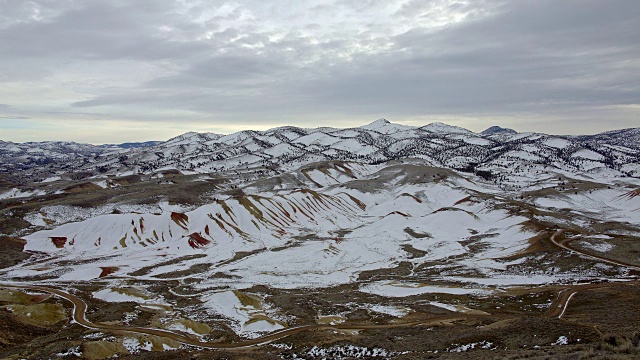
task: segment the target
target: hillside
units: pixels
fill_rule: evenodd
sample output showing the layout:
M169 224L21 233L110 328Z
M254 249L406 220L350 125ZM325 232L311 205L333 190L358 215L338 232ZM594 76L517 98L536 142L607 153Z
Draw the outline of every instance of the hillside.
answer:
M228 356L277 359L364 358L422 358L441 353L446 358L463 351L486 357L544 356L559 357L566 353L585 354L598 343L604 357L614 353L602 343L608 333L630 343L639 319L622 316L640 300L637 278L640 270L640 188L637 128L586 136L562 136L493 130L481 134L439 123L413 128L380 120L359 128L345 129L283 127L262 132L245 131L229 135L190 132L158 144L128 148L56 143L1 144L5 170L0 195L0 232L11 245L1 271L0 305L8 307L5 324L23 324L4 329L14 337L6 341L4 357L17 350L37 359L56 354L104 354L123 357L144 353L151 358L197 356L212 358L229 355L221 349L259 345Z
M168 171L176 171L182 174L223 174L230 171L262 175L272 175L318 161L355 161L368 164L377 164L405 158L421 158L428 164L477 174L501 184L507 189L533 183L538 174L549 170L595 178L640 177L640 129L617 130L590 136L565 136L509 131L485 131L479 134L461 128L438 123L417 127L394 124L382 119L368 125L350 129L281 127L265 131L243 131L229 135L190 132L157 144L150 142L150 146L124 148L53 142L16 144L8 142L0 142L0 156L3 160L1 172L17 175L16 182L49 181L60 178L76 177L102 179L112 176L143 175L159 176Z

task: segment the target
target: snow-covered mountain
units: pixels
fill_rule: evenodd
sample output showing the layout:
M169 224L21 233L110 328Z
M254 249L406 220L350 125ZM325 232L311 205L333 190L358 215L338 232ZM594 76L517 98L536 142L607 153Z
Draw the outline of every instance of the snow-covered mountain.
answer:
M44 180L29 186L15 187L0 193L0 200L104 191L97 199L118 197L121 204L153 204L167 198L167 192L183 191L205 183L205 190L187 193L185 207L101 207L90 210L62 207L43 207L23 218L36 227L51 228L27 236L27 249L50 252L65 249L73 254L88 252L97 257L152 249L187 255L206 249L214 249L216 261L223 261L239 253L289 246L311 235L339 242L352 237L355 242L387 230L391 239L406 233L417 234L432 232L439 216L446 212L448 221L442 235L455 233L459 224L476 232L496 230L489 225L512 218L511 222L497 226L513 240L528 231L523 224L533 218L516 216L503 210L511 207L510 201L494 197L499 193L519 201L531 196L530 204L574 207L588 211L603 208L603 202L623 197L633 186L640 186L640 132L636 129L619 130L591 136L557 136L538 133L520 133L494 127L480 134L458 127L437 123L415 128L381 119L362 127L345 129L281 127L265 131L243 131L229 135L189 132L158 144L142 148L100 147L70 143L2 144L7 152L36 153L44 148L57 155L48 162L21 172ZM606 212L626 219L626 207L619 204ZM187 174L181 186L172 179ZM617 184L617 190L602 190L606 185ZM581 199L567 199L566 191ZM70 211L88 215L69 216ZM142 184L125 191L128 185ZM386 250L392 255L395 246Z
M122 149L150 147L162 143L161 141L136 142L117 144L96 145L61 141L52 141L17 143L4 141L0 140L0 173L27 170L44 166L49 164L53 168L58 168L63 169L72 164L91 162L97 155Z
M0 175L0 238L18 240L30 258L0 269L2 281L80 287L91 307L128 306L127 322L133 319L145 327L145 306L164 317L152 325L169 327L183 315L218 326L209 339L222 335L247 338L307 322L334 321L346 312L376 320L380 312L399 318L425 312L439 314L445 309L462 313L476 309L487 315L505 308L505 303L486 299L501 297L520 306L523 298L512 298L510 290L550 286L554 291L574 283L632 280L639 261L635 247L640 237L639 129L619 130L591 136L558 136L535 133L518 133L497 129L479 134L439 122L416 128L380 120L362 127L346 129L282 127L265 131L244 131L228 135L190 132L152 146L135 148L51 144L50 160L35 166L14 156L3 158L3 166L14 169ZM527 301L536 301L525 313L534 315L551 306L555 291L541 297L527 295ZM0 144L12 154L28 153L30 148L43 149L44 144ZM567 251L570 244L580 251L581 256ZM309 300L308 314L300 311Z
M506 134L516 134L518 133L514 130L509 128L504 128L497 126L492 126L481 132L480 134L485 135Z
M53 141L20 143L8 142L0 140L0 166L20 169L22 168L26 169L50 163L61 163L78 161L80 159L96 155L113 149L107 147L71 142Z
M162 173L169 170L185 173L212 173L230 171L248 172L267 169L273 173L291 170L312 162L333 160L352 161L373 164L405 158L421 158L432 165L478 173L487 178L498 179L506 174L553 169L567 172L604 175L609 177L640 176L640 129L627 129L586 136L563 136L538 133L518 133L509 129L493 127L479 134L459 127L438 123L415 127L391 123L383 118L363 127L343 129L329 128L306 129L288 126L264 131L243 131L228 135L190 132L151 146L140 147L96 146L84 144L53 142L19 144L8 142L0 142L1 171L20 174L24 178L42 180L67 173L80 172L91 177Z

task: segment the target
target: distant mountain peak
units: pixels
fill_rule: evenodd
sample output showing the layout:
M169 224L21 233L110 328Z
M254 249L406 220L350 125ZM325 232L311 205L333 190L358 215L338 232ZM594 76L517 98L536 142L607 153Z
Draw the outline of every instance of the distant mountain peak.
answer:
M508 128L503 128L499 126L492 126L481 132L482 135L486 135L505 134L517 134L518 132L512 129Z
M450 125L440 122L433 122L429 124L421 127L421 129L435 133L473 133L469 130L465 129L461 127Z
M389 125L393 125L391 122L386 119L382 118L379 119L374 121L368 124L361 126L361 127L365 129L369 129L373 130L385 127Z
M371 123L363 126L361 128L366 130L370 130L385 134L389 134L407 130L412 129L412 127L405 125L393 123L383 118L381 118Z
M202 132L190 131L174 137L166 141L168 143L173 143L171 142L186 140L199 138L202 139L216 139L224 136L219 134L210 132Z

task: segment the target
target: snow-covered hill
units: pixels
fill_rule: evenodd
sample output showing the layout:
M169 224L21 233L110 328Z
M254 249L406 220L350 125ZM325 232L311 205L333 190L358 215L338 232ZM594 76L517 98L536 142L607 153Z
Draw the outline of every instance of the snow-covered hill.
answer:
M517 133L509 129L493 127L479 134L462 128L439 123L418 127L397 124L381 119L367 125L352 129L282 127L264 131L243 131L228 135L190 132L152 146L127 148L98 146L59 142L18 144L0 141L1 171L19 174L24 179L43 180L66 173L81 172L87 177L122 176L128 175L161 173L168 170L184 173L223 173L230 170L247 173L267 169L273 174L295 169L305 164L329 160L354 161L371 164L377 164L404 158L421 158L433 165L479 174L489 180L504 183L505 187L519 187L522 181L537 180L537 175L551 170L581 175L614 178L640 175L640 129L617 130L590 136L561 136L538 133Z
M520 284L532 281L548 282L587 276L580 271L529 278L526 273L540 270L520 266L530 259L526 251L537 236L556 226L571 228L598 239L622 235L638 236L640 198L626 188L568 178L556 172L517 193L506 193L493 183L478 182L479 178L443 168L433 167L418 158L379 165L334 161L308 164L294 171L242 183L232 190L218 190L207 204L183 210L165 203L155 210L141 206L109 212L60 205L43 207L24 218L41 229L23 237L27 242L25 250L50 254L46 258L22 264L3 273L6 278L39 278L63 281L88 280L109 276L134 276L146 279L196 277L201 287L222 286L234 289L263 284L279 288L324 287L354 282L365 272L394 268L404 263L412 267L412 279L432 279L433 274L420 274L425 264L437 265L442 280L480 284L499 277L502 284ZM369 284L362 291L395 291L392 275ZM181 270L201 267L209 269L183 275ZM601 227L613 221L625 226ZM76 214L91 211L84 217Z
M11 187L9 176L0 193L0 236L23 239L30 258L0 271L3 281L47 283L55 285L91 284L85 296L107 302L124 302L188 312L227 325L236 336L247 337L284 327L295 318L278 315L292 300L274 301L277 292L304 293L314 299L318 293L340 295L357 309L372 308L398 314L389 304L401 305L399 313L408 314L414 306L441 306L456 310L478 307L477 298L506 295L511 287L619 280L630 274L627 267L578 256L553 246L550 239L561 233L565 240L596 255L608 252L633 265L638 257L626 247L640 239L640 181L638 177L638 132L634 129L582 137L491 131L481 134L443 124L410 127L379 120L362 128L344 129L283 127L262 132L244 131L233 134L188 133L147 148L114 148L52 160L48 164L16 171L17 175L34 182ZM337 311L313 308L314 319Z
M498 259L515 254L528 246L527 240L536 234L525 225L529 218L509 212L500 201L483 199L477 191L482 188L451 171L417 162L379 166L337 162L316 164L289 174L290 179L298 177L298 181L281 181L279 186L269 187L260 181L248 184L232 195L220 194L210 203L185 212L169 211L154 213L134 212L94 216L83 221L67 223L26 236L26 250L53 254L50 271L43 271L41 265L18 267L4 275L11 277L36 276L54 276L61 280L93 279L101 276L103 268L111 268L114 274L130 274L155 264L148 276L164 276L202 262L222 264L211 269L211 274L198 274L205 279L213 277L213 273L228 273L234 288L261 282L283 288L307 286L329 286L350 282L363 271L389 268L403 260L417 265L429 261L447 261L447 267L463 267L475 272L488 273L505 270L505 263ZM28 220L44 224L65 223L44 208ZM198 254L198 259L165 263L171 259L188 258ZM236 262L238 254L254 254ZM217 285L227 281L216 278ZM419 257L411 252L423 253Z

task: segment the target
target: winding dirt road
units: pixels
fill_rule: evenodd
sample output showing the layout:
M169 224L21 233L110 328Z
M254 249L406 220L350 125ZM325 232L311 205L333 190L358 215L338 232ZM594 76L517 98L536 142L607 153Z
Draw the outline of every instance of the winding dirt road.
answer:
M553 318L556 317L560 319L565 313L568 307L570 301L578 292L590 289L603 288L609 287L613 285L612 283L604 283L602 284L591 284L575 285L558 291L557 297L550 306L545 316ZM574 248L569 245L572 241L579 239L580 237L568 238L558 241L558 237L564 233L565 229L559 229L549 238L550 242L560 248L590 259L611 264L630 268L636 270L640 270L638 266L596 255L590 254ZM638 281L633 281L632 284L637 285Z
M369 324L350 324L327 325L316 324L289 328L271 333L262 337L234 343L222 343L201 341L189 335L168 330L141 327L99 324L89 321L86 317L87 305L83 300L73 295L58 289L41 286L29 285L0 284L0 287L19 289L24 289L49 293L71 302L74 307L72 315L74 321L84 327L96 330L117 331L131 332L169 338L183 344L210 349L226 349L247 347L269 343L301 332L320 329L349 330L384 329L416 326L421 325L433 326L459 320L485 316L487 315L472 315L458 314L434 317L418 321L377 325Z
M83 300L76 296L58 289L42 286L22 284L4 284L0 283L0 287L16 289L24 289L49 293L71 302L74 306L72 316L74 321L84 327L96 330L116 332L131 332L169 338L186 345L210 349L227 349L254 346L269 343L301 332L322 329L349 330L384 329L425 325L432 326L470 318L486 316L486 315L457 314L434 317L418 321L377 325L369 324L349 324L327 325L318 324L299 326L273 332L262 337L233 343L222 343L201 341L194 336L180 332L176 332L168 330L130 326L110 325L90 322L86 317L87 305ZM609 287L613 285L611 282L601 284L590 284L576 285L559 290L556 298L552 303L544 316L552 318L562 318L568 307L570 300L580 291L591 289ZM550 241L558 247L591 259L634 269L640 270L638 266L583 252L568 245L574 238L558 241L557 238L565 232L561 229L557 231L550 237ZM633 285L638 285L638 281L634 281Z
M559 229L549 238L552 243L560 248L590 259L615 265L621 266L640 271L640 266L635 265L620 261L610 259L605 257L584 252L575 248L571 247L569 244L573 241L578 239L581 237L567 238L560 241L557 240L558 236L562 235L565 231L564 229Z
M570 299L580 290L576 289L567 288L565 289L559 290L556 299L552 303L544 316L551 318L561 318L564 314L568 306Z
M579 292L591 289L597 289L610 287L617 284L615 283L604 283L600 284L591 284L573 285L570 287L564 288L559 290L556 298L549 307L545 315L546 317L559 319L563 317L569 305L570 300ZM637 285L637 282L633 282L634 285Z

